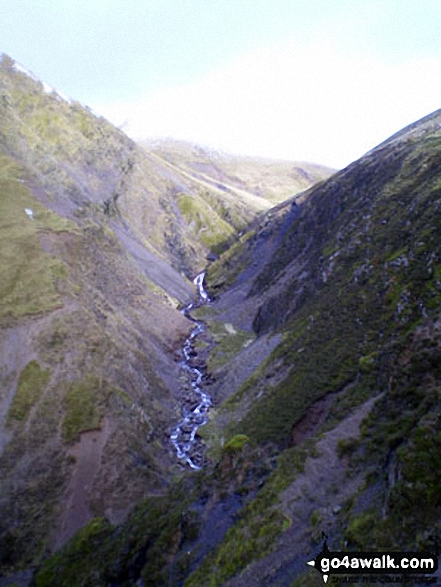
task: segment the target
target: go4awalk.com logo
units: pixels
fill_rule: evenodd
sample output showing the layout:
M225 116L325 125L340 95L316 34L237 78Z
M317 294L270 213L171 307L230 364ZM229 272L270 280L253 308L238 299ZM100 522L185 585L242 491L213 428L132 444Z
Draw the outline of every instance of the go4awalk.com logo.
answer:
M330 575L371 575L385 576L398 575L402 576L415 575L424 576L435 573L438 568L438 558L434 553L410 552L330 552L325 541L323 548L314 560L308 561L308 565L312 566L321 573L326 584Z

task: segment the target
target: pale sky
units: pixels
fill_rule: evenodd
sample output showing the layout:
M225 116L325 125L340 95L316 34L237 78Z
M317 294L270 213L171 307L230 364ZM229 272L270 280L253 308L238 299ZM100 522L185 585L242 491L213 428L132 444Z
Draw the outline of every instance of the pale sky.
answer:
M58 91L84 103L119 126L134 138L171 136L236 153L312 161L335 167L343 167L395 132L441 106L441 0L215 0L0 0L0 52L5 52Z

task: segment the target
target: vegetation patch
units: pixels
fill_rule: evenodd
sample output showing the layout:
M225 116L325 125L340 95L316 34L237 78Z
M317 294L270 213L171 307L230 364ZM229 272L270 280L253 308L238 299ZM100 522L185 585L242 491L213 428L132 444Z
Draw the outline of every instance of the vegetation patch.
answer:
M13 479L12 500L13 506L0 502L0 510L2 522L0 532L0 572L3 576L13 571L22 570L38 563L46 550L48 537L55 521L60 493L63 489L65 480L66 464L59 452L49 449L46 453L39 456L27 454L31 462L32 475L24 478L17 476ZM8 469L10 465L4 461L12 459L12 466L17 465L16 454L11 454L7 449L13 443L17 444L20 440L22 446L27 445L30 439L15 437L9 444L1 458L0 469L5 472L4 464ZM2 485L8 486L9 479L2 479ZM9 456L4 453L9 452Z
M215 317L218 313L218 311L210 305L204 305L206 306L201 306L192 310L191 313L192 317L193 317L198 320L202 320L202 321L207 318Z
M225 248L225 244L235 231L229 224L222 219L210 205L197 195L183 194L178 195L177 203L181 213L189 227L192 234L212 251L218 253Z
M241 434L237 434L239 435L236 435L225 444L224 449L224 450L232 452L240 451L249 441L249 438L245 435Z
M213 339L216 343L211 352L207 362L207 367L210 372L214 372L228 363L243 349L245 345L249 344L255 339L254 335L246 331L238 330L234 329L231 325L218 322L214 320L209 322L208 328Z
M90 564L92 560L96 560L95 556L102 546L103 541L108 537L112 529L109 523L103 518L96 518L92 520L75 535L65 548L47 560L43 565L36 578L36 587L43 587L57 586L62 587L75 587L93 583L84 581L92 580L90 573ZM99 581L95 585L103 585L103 581ZM95 572L96 581L98 581L98 572Z
M207 273L207 279L210 289L218 290L224 288L233 284L235 280L246 267L249 257L249 253L246 247L246 243L254 236L255 231L249 231L225 251L218 260L214 261L208 268Z
M62 550L49 558L43 563L36 576L36 587L82 587L86 585L97 587L104 587L110 584L134 585L141 576L146 585L168 585L167 565L178 551L180 543L193 542L198 536L199 521L196 513L187 511L188 503L186 498L180 493L179 497L175 494L166 496L149 498L143 501L135 508L124 526L118 529L114 528L103 518L94 519L88 525L78 532ZM178 574L180 570L176 569L175 580L183 580ZM179 488L175 487L174 491L179 493Z
M2 267L2 278L0 284L0 323L6 324L13 319L24 315L45 312L61 306L61 299L56 287L57 280L66 278L66 269L61 260L52 257L41 248L39 241L40 231L49 230L55 232L75 230L75 225L59 217L42 206L31 194L23 183L23 171L8 157L0 155L0 263ZM25 209L32 210L32 218L26 214Z
M291 521L280 512L277 506L279 499L280 492L288 486L303 469L305 461L314 451L314 443L309 442L300 447L295 447L285 451L278 457L276 468L270 475L256 497L240 512L238 521L228 530L226 536L215 552L207 556L201 566L184 583L185 587L215 587L223 585L230 578L237 575L250 563L263 557L274 548L277 537L291 525ZM230 443L245 446L246 435L236 435L224 448L224 458L229 456L231 452L227 447Z
M276 538L284 528L284 517L275 509L261 513L246 511L240 521L229 529L223 542L213 555L208 555L199 569L184 582L184 587L199 587L203 585L209 587L215 587L224 585L226 580L236 575L251 562L260 558L272 549Z
M17 388L7 415L7 424L10 425L15 421L25 422L32 407L37 403L44 391L50 377L50 371L41 369L40 365L35 361L30 361L23 370L20 375Z
M64 442L69 443L78 440L79 433L99 428L103 412L103 407L102 403L105 396L105 390L101 381L97 378L91 377L83 381L72 383L68 389L64 399L65 413L62 425L62 436Z

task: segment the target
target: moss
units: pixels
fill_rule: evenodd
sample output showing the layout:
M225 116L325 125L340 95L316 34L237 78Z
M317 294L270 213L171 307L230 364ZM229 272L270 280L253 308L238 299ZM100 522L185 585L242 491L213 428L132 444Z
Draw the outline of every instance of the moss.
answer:
M185 587L194 587L202 585L213 586L223 585L229 578L237 575L250 563L261 558L274 549L277 537L291 526L291 522L278 509L279 495L295 478L303 470L306 459L310 456L315 454L315 446L313 442L307 442L301 447L294 447L283 452L277 459L277 465L257 495L240 513L239 519L228 531L224 539L215 552L207 557L197 571L190 576L185 583Z
M237 435L236 435L227 442L224 447L224 450L234 452L242 450L245 444L249 442L249 438L245 435L239 434Z
M317 400L331 394L332 404L325 426L331 428L358 404L382 391L384 395L363 426L363 439L339 444L338 450L359 472L371 466L376 470L390 469L393 457L402 477L387 494L388 513L383 521L379 515L385 499L372 510L352 515L348 523L348 539L359 547L371 548L395 543L411 546L419 528L434 528L439 522L440 494L437 424L418 423L439 410L436 387L441 373L436 361L439 345L433 324L438 320L440 230L437 183L421 172L415 182L410 175L416 161L410 162L406 178L401 177L401 167L408 155L402 152L392 168L366 172L365 178L357 178L360 198L352 194L352 178L347 191L340 185L338 195L332 191L317 194L312 210L291 227L280 251L261 273L259 284L250 297L263 291L276 282L286 265L293 263L283 276L285 280L294 263L304 263L311 268L299 291L298 278L285 286L272 306L266 302L260 313L269 331L284 332L283 342L245 384L218 409L219 421L230 418L230 424L222 429L226 435L245 433L252 443L276 442L282 450L289 442L293 426ZM282 456L273 475L258 496L275 499L290 477L289 468L284 470ZM335 233L339 233L339 253L324 282L321 276L319 251L333 252ZM439 175L439 152L432 162L425 154L426 167ZM214 273L219 284L228 277L228 272L221 262ZM420 339L424 327L432 333L428 340ZM246 414L238 423L235 418L236 410ZM394 183L394 194L384 185L390 181ZM263 392L261 399L254 401L258 388ZM327 235L323 231L323 223L331 224ZM271 385L274 371L278 374L276 385ZM338 210L333 217L330 211L335 205Z
M220 323L213 320L209 322L208 329L212 337L216 344L213 348L207 362L207 366L210 372L214 372L228 363L247 345L251 343L254 339L254 335L248 332L235 329L232 325Z
M48 546L49 536L55 522L60 493L64 489L65 461L58 451L49 446L44 454L37 455L27 452L27 458L31 461L31 466L26 472L32 471L23 478L19 475L13 479L11 501L3 500L0 504L0 513L2 521L2 531L0 535L0 567L2 575L13 571L22 570L34 565L40 561ZM24 435L20 437L14 436L1 457L0 467L3 473L9 472L10 466L15 467L19 461L17 453L12 445L20 443L24 446L28 445L29 441ZM9 489L11 482L9 476L1 480L4 489Z
M326 334L317 330L313 338L320 337L321 341L321 355L315 352L316 344L311 341L312 336L307 336L310 340L298 341L297 348L305 348L303 352L294 357L294 353L283 345L277 349L273 356L284 356L284 362L289 364L291 358L291 366L282 382L268 392L248 413L243 421L244 432L257 441L270 440L280 443L285 441L295 423L303 416L310 405L327 394L340 389L354 378L356 371L356 346L351 344L351 339L342 333L342 338L326 340Z
M357 379L353 382L349 383L346 387L335 395L332 402L327 416L321 430L323 432L330 430L335 427L338 423L344 419L357 407L378 393L376 374L372 373L372 377L368 377L364 375L360 377L357 374Z
M432 259L439 253L439 241L431 239L436 228L432 207L422 203L430 197L426 186L421 184L414 187L421 195L418 214L412 223L412 232L416 234L430 227L430 247L417 246L419 237L410 238L410 234L403 231L403 215L409 211L404 206L393 214L386 225L381 224L386 212L378 207L370 219L371 232L369 236L370 264L366 262L366 231L364 220L358 225L357 215L365 211L351 208L351 217L342 213L329 231L330 241L339 229L347 241L341 237L340 252L325 283L317 269L324 260L314 262L313 255L321 243L317 241L308 255L308 265L318 274L310 276L311 290L305 285L302 293L295 297L295 308L290 308L292 293L299 287L296 281L288 285L278 298L267 303L258 311L264 328L284 330L284 341L273 354L272 363L283 362L287 373L285 379L274 388L267 389L262 399L250 410L241 424L241 429L253 439L259 441L270 440L280 443L285 442L292 427L314 401L332 392L339 392L360 373L364 376L362 387L356 386L360 398L368 396L385 383L386 362L393 357L379 359L378 346L384 349L396 338L403 339L421 324L422 313L436 308L439 295L433 276L437 271ZM294 258L302 259L306 252L299 249L298 231L313 232L314 217L312 213L292 225L286 236L284 245L258 278L261 290L276 281L282 268ZM259 377L253 377L236 394L236 398L245 397L247 389L260 384ZM406 253L407 261L396 265L391 264ZM323 209L325 194L316 195ZM434 268L428 273L427 266L431 257ZM319 232L326 244L327 230ZM278 266L278 256L285 255ZM344 222L348 223L351 230L345 229ZM314 213L320 214L320 210L314 208ZM370 203L367 198L362 205ZM387 230L378 228L387 225ZM267 362L267 370L272 362Z
M352 455L358 447L359 447L360 443L359 439L353 438L343 439L339 441L337 447L337 451L339 458L343 458L343 457Z
M67 276L65 265L58 259L52 257L40 248L39 233L44 230L55 232L76 230L74 224L59 217L42 206L31 194L24 184L23 171L8 157L0 155L0 263L2 267L2 278L0 286L0 320L13 319L24 315L45 312L61 306L61 299L56 287L57 280ZM34 219L27 218L24 208L30 208L34 214Z
M216 253L220 252L224 247L224 243L235 233L232 227L220 217L216 213L203 199L196 195L180 194L177 199L177 203L180 211L188 225L191 233L212 251Z
M201 522L198 513L189 509L189 496L177 481L165 495L146 498L137 504L122 527L114 528L103 518L93 520L73 537L66 546L45 561L36 574L36 587L80 586L103 587L110 584L121 585L135 585L141 578L146 585L167 585L170 579L169 566L178 553L181 544L187 546L197 539ZM186 568L185 559L180 571L177 563L173 568L174 579L178 582L177 573L185 574Z
M375 363L377 355L377 352L373 352L368 355L363 356L359 360L359 367L362 372L368 373L373 370Z
M65 413L62 425L62 433L63 441L67 443L78 440L79 433L99 428L102 415L103 387L101 382L96 378L91 377L83 381L71 384L68 389L64 399Z
M248 252L245 244L254 236L255 231L248 231L242 236L223 253L219 259L210 264L207 270L207 280L210 288L215 290L232 285L240 273L246 268L248 260Z
M364 538L365 544L374 547L400 545L404 548L413 548L418 531L424 528L427 538L437 531L441 501L440 459L441 441L439 426L440 395L436 387L431 384L439 371L436 359L439 353L438 338L425 338L420 335L411 337L410 346L402 350L403 355L412 359L396 365L391 372L393 383L389 391L384 394L362 426L362 436L358 445L351 446L352 464L359 470L388 470L391 481L382 505L384 515L381 519L369 518L371 523ZM351 539L360 544L364 530L357 531L357 518L353 524ZM371 482L377 482L375 477Z
M50 371L41 369L40 365L35 361L30 361L23 370L20 375L17 388L7 415L7 424L10 425L15 421L26 421L31 409L38 401L42 395L50 378Z
M352 518L345 532L345 538L351 546L362 550L366 548L372 548L372 533L379 519L379 514L377 510L369 509Z
M102 546L103 541L107 538L113 527L103 518L95 518L77 533L64 549L47 560L37 574L35 582L37 587L65 587L96 586L105 585L104 581L100 579L98 573L91 573L91 564L98 562L96 556Z
M436 526L437 515L441 506L441 434L439 430L439 424L434 417L431 422L426 421L415 428L408 442L402 444L397 451L398 460L397 465L400 475L398 482L391 488L388 501L388 522L397 525L400 519L406 520L404 532L411 538L418 528L424 528L428 530Z
M216 309L209 305L205 305L207 306L202 306L197 308L193 310L192 311L191 313L194 318L199 320L203 320L207 318L215 317L218 313Z
M310 525L314 528L318 527L322 520L322 517L319 510L314 510L311 514L309 520Z
M199 569L184 582L184 587L194 587L202 585L209 587L214 587L222 585L230 578L236 575L251 562L263 556L272 549L275 540L282 530L284 517L275 510L271 510L264 515L254 517L254 519L250 519L248 515L228 530L225 538L221 545L213 555L209 555Z
M351 504L347 538L354 545L368 547L423 539L422 530L438 525L440 502L440 423L435 416L440 410L439 376L439 347L434 336L422 338L422 328L435 330L440 298L440 277L439 166L440 138L428 136L417 146L414 139L384 148L380 159L374 154L319 188L307 203L300 219L288 227L279 250L261 273L252 294L262 293L273 283L281 283L277 298L265 301L260 311L261 327L282 332L284 341L219 412L231 418L231 424L221 431L232 439L223 457L238 463L256 443L277 445L280 453L273 472L237 517L227 536L187 584L223 584L250 563L273 549L278 535L290 525L277 508L280 493L291 483L315 448L309 444L284 450L291 440L292 428L317 400L329 395L333 402L325 425L332 426L359 403L382 390L383 397L363 426L363 441L341 443L337 450L357 468L398 474L387 494L381 487L380 507L359 513L360 502ZM197 522L185 520L185 496L170 492L166 499L148 499L118 531L97 528L56 560L60 573L52 576L68 581L79 569L83 585L134 584L142 573L146 583L168 584L167 566L186 539L191 541L197 534ZM69 126L62 113L52 117L38 110L40 103L51 104L51 98L23 90L13 97L27 124L18 140L28 143L28 156L32 161L34 145L43 163L37 169L45 179L58 175L47 147L58 148L69 165L101 127L78 106L64 108L74 124L67 138L60 131ZM236 227L241 219L199 192L196 196L178 195L181 215L188 227L186 237L174 239L177 223L169 226L170 255L177 259L176 249L186 261L197 258L189 243L195 235L217 251L225 224ZM94 378L71 385L66 396L63 434L75 439L81 430L97 424L106 395ZM240 241L212 266L210 283L218 289L236 280L248 262L252 242ZM212 329L219 348L213 354L213 366L220 368L241 349L240 333L230 333L221 323ZM55 290L67 274L61 265L47 268L48 258L38 248L42 270ZM69 345L61 327L53 330L49 345L55 350ZM17 461L19 437L5 447L11 468ZM101 296L94 300L96 314L108 318L111 313ZM229 491L243 489L234 478L238 471L232 467L228 472ZM95 362L99 337L84 344ZM86 149L92 165L102 165L96 150ZM53 307L50 295L42 297L38 311ZM234 421L237 407L242 415L251 405L242 422ZM104 164L99 168L107 184L108 171ZM24 273L16 282L32 283ZM291 269L307 267L302 277ZM66 190L66 177L61 174L59 183ZM97 176L82 185L99 184ZM318 512L314 513L310 523L318 524ZM259 390L263 392L261 400L253 402ZM387 510L383 521L376 512ZM206 480L206 496L213 486ZM338 250L340 254L331 261L328 257ZM15 144L11 134L7 149ZM125 370L117 366L122 381ZM158 384L159 395L167 397ZM241 442L245 433L250 442ZM107 149L107 141L97 141ZM120 393L121 405L127 398Z
M301 445L285 449L280 455L277 460L277 465L275 470L271 473L264 490L273 496L277 495L287 487L294 481L298 474L304 471L304 466L307 458L317 456L316 447L316 440L313 438L305 440Z

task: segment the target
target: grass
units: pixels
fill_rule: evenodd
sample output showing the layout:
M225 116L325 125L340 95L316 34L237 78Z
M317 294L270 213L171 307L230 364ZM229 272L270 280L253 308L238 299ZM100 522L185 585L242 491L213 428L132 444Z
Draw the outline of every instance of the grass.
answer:
M8 572L27 569L38 562L45 552L48 536L55 522L60 493L64 487L66 464L58 451L51 448L43 454L30 456L28 451L27 456L32 462L32 474L28 474L23 478L17 475L12 481L8 478L2 478L2 487L8 487L9 483L13 483L11 508L2 506L2 531L0 535L0 566L2 574L8 575ZM30 439L22 437L21 444L28 444ZM4 458L3 454L1 465L3 472ZM13 464L17 466L17 459Z
M290 320L286 321L296 283L289 284L274 311L266 317L269 328L283 330L284 340L260 369L216 411L221 418L230 417L230 424L222 429L226 435L245 434L252 444L274 442L282 449L289 443L292 427L316 400L331 393L335 395L324 427L330 430L358 404L383 391L383 396L363 426L363 438L338 445L339 456L346 457L357 471L392 469L389 460L393 454L400 478L373 509L360 512L354 509L348 519L347 539L355 548L375 548L401 544L408 548L429 543L427 536L439 538L440 486L439 382L441 375L439 364L440 337L433 325L438 317L440 303L440 211L439 152L441 140L424 149L414 178L416 161L404 149L391 168L387 162L369 174L360 165L347 189L341 184L338 194L332 189L317 196L314 204L317 208L291 229L280 252L261 274L254 295L266 289L294 259L307 259L311 272L308 278L311 289L298 296ZM220 584L242 568L234 557L233 540L243 548L245 562L250 539L259 553L259 546L252 529L254 520L250 519L229 536L230 543L209 560L217 576L211 584ZM221 283L228 274L227 257L231 249L211 267L215 283ZM273 388L266 384L265 377L274 364L285 369L286 377ZM275 497L284 487L282 456L277 467L280 485L271 477L257 499L263 499L265 489L273 487ZM234 415L243 411L250 396L259 388L266 389L262 399L252 405L241 422ZM322 282L319 265L330 267L327 282ZM335 206L339 211L329 229L325 228ZM201 571L194 580L190 585L204 584ZM386 499L387 507L385 517L379 516ZM356 184L360 198L352 195ZM316 243L309 238L311 233L317 234ZM420 333L423 326L429 333L424 336ZM328 257L338 251L332 262ZM288 457L290 450L281 453Z
M50 377L50 371L41 369L40 365L35 361L31 361L26 366L21 373L19 379L17 389L7 415L7 425L11 425L14 421L25 422L32 407L37 403L44 391Z
M97 550L110 533L112 528L108 522L103 518L96 518L91 520L88 524L77 533L71 541L68 546L45 562L36 579L36 587L43 587L56 586L59 587L76 587L82 585L92 585L90 575L90 569L87 563L94 559L94 556ZM104 585L101 581L95 585ZM60 573L60 566L63 567Z
M205 305L192 310L191 315L196 319L204 321L204 319L215 317L218 313L211 305Z
M406 548L433 548L430 540L439 535L439 514L441 503L440 451L441 447L440 420L441 397L438 390L427 384L438 370L437 359L439 347L430 347L426 342L425 347L431 349L431 366L427 362L416 360L414 364L403 368L396 375L396 387L382 397L362 427L362 436L358 443L340 449L352 456L352 465L362 470L381 470L394 454L393 465L389 465L395 473L395 480L389 485L382 507L384 515L378 518L369 510L352 515L352 520L348 527L347 539L358 547L381 547L401 545ZM375 476L370 482L376 482Z
M47 254L40 246L39 233L47 230L55 232L75 230L75 225L59 217L42 206L32 195L22 182L23 172L9 157L0 156L0 263L2 267L2 279L0 285L0 323L26 315L30 315L48 311L61 306L61 299L56 286L57 280L66 278L66 269L62 261ZM27 218L25 207L34 211L34 219Z
M256 231L248 231L223 253L220 258L209 265L207 272L207 280L211 288L218 289L232 284L238 276L245 268L248 261L248 252L246 248L246 244L254 235Z
M290 526L291 522L277 508L280 493L303 471L305 462L309 455L315 455L315 446L313 442L307 442L301 447L295 447L284 452L278 457L276 468L267 479L265 484L253 500L241 510L237 521L227 532L224 539L215 551L208 555L200 567L184 583L185 587L215 587L223 585L230 578L237 575L250 563L261 558L274 549L277 537ZM232 453L241 453L234 458L246 459L246 455L242 453L249 441L245 435L237 435L230 440L224 448L224 459L232 459L230 444L239 445L240 449ZM236 459L233 472L241 467Z
M208 328L211 335L216 344L211 352L207 362L207 367L210 372L214 372L227 364L248 344L254 340L254 335L242 330L236 330L229 325L211 320L208 324Z
M98 378L90 377L82 381L70 384L64 399L65 409L65 413L62 425L62 436L64 442L69 443L78 440L79 433L99 428L100 422L103 414L102 405L103 397L104 393L102 384Z
M251 291L255 297L274 283L289 264L305 262L311 271L299 294L292 294L299 288L295 279L259 310L259 323L255 320L255 329L283 330L284 342L277 347L264 367L267 372L273 363L284 368L286 378L269 390L261 374L255 374L224 404L225 408L236 408L258 385L267 389L261 400L250 408L239 429L257 442L273 441L282 446L288 441L292 427L315 401L328 394L342 391L349 382L361 379L351 392L340 397L332 415L338 418L350 407L387 387L387 376L400 348L406 345L406 338L421 324L424 312L433 316L441 302L440 272L439 267L440 250L439 194L439 141L426 149L415 180L412 172L415 162L405 148L391 167L388 160L378 166L375 174L367 173L362 164L355 168L347 186L341 180L337 199L333 183L324 184L306 204L302 215L286 234L284 244L260 274ZM364 185L358 196L352 196L353 185ZM240 432L233 418L229 434ZM222 274L222 258L213 275ZM329 269L326 283L322 278L323 268ZM397 263L404 255L408 261ZM337 250L339 255L329 259ZM335 234L340 235L336 245ZM229 268L225 265L224 276Z
M179 546L179 540L191 542L197 538L199 525L197 513L186 510L188 500L181 494L170 495L148 498L139 503L131 513L123 530L114 528L103 518L95 518L79 531L63 549L46 560L36 574L36 587L82 587L88 585L95 587L104 587L110 584L133 585L141 575L146 585L167 585L167 578L162 571Z
M225 444L224 449L224 450L232 452L240 451L249 441L249 438L245 435L240 434L236 435Z
M202 243L215 253L219 252L224 248L225 242L233 236L235 232L231 225L221 218L213 208L203 199L196 194L192 195L188 194L179 194L177 197L177 203L180 211L188 226L191 233L196 240Z
M338 453L361 471L375 470L385 486L384 473L398 471L394 484L382 492L377 508L357 509L355 504L347 519L346 539L355 547L424 543L424 531L439 532L441 450L440 425L439 350L441 345L434 326L441 301L439 196L439 155L441 144L435 136L410 155L406 147L397 152L392 147L376 164L362 163L321 187L308 202L298 221L287 232L282 247L260 275L251 297L266 290L292 262L303 262L308 269L300 285L295 280L288 284L289 272L275 304L262 304L261 315L265 329L283 332L283 341L229 402L231 425L223 431L229 439L213 478L223 466L228 474L228 488L223 490L237 493L247 488L241 477L243 461L255 450L276 443L280 453L272 473L239 513L222 542L205 559L185 585L222 585L247 565L274 549L277 538L290 522L278 510L280 494L302 469L315 448L310 444L283 450L291 441L293 426L315 401L332 392L334 399L326 424L332 426L357 404L379 391L385 392L363 427L363 439L339 444ZM73 577L80 585L135 583L141 574L147 584L167 584L167 566L185 542L185 525L182 521L188 504L175 485L165 500L157 497L143 502L125 525L115 531L102 520L95 521L57 557L49 559L39 574L40 585L72 585ZM82 431L98 426L106 396L98 379L92 377L69 385L64 400L63 440L73 442ZM62 124L35 111L36 96L21 97L20 110L32 126L28 144L44 149L39 136L69 159L72 156L80 158L75 138L88 137L97 132L92 120L78 106L71 111L79 132L72 132L64 148L60 133L51 124ZM49 277L36 301L50 305L50 285L63 278L62 266L49 271L46 264L52 259L38 248L37 222L43 222L37 204L23 204L19 179L12 186L10 171L5 166L5 185L9 194L17 189L17 233L10 232L11 242L22 237L22 229L29 231L30 247L21 255L39 263L39 271ZM179 211L193 235L210 247L219 247L225 226L226 210L218 210L200 195L178 194ZM232 282L246 265L250 242L245 246L244 239L211 266L211 283L221 286ZM219 322L211 328L219 346L212 355L212 367L221 368L244 347L243 332L234 333ZM173 237L177 224L169 225L169 243L174 256L179 249L184 259L188 242ZM255 402L241 422L236 413L258 390L265 389L261 401ZM18 213L24 206L36 208L36 220L34 224ZM65 345L61 328L50 339L55 350ZM35 545L34 510L30 509L28 532ZM212 480L200 487L206 497L214 494ZM36 508L44 487L28 496ZM309 522L317 529L321 521L316 510ZM7 281L16 287L16 282L33 283L25 276ZM122 354L112 362L121 361L121 382L126 371ZM197 524L190 524L189 536L195 539ZM320 275L323 268L329 270L325 283ZM420 329L423 326L432 333L423 337ZM128 397L118 395L124 408ZM87 150L93 164L95 151ZM113 315L112 304L104 316ZM11 442L4 453L11 455ZM400 264L404 255L409 263Z

